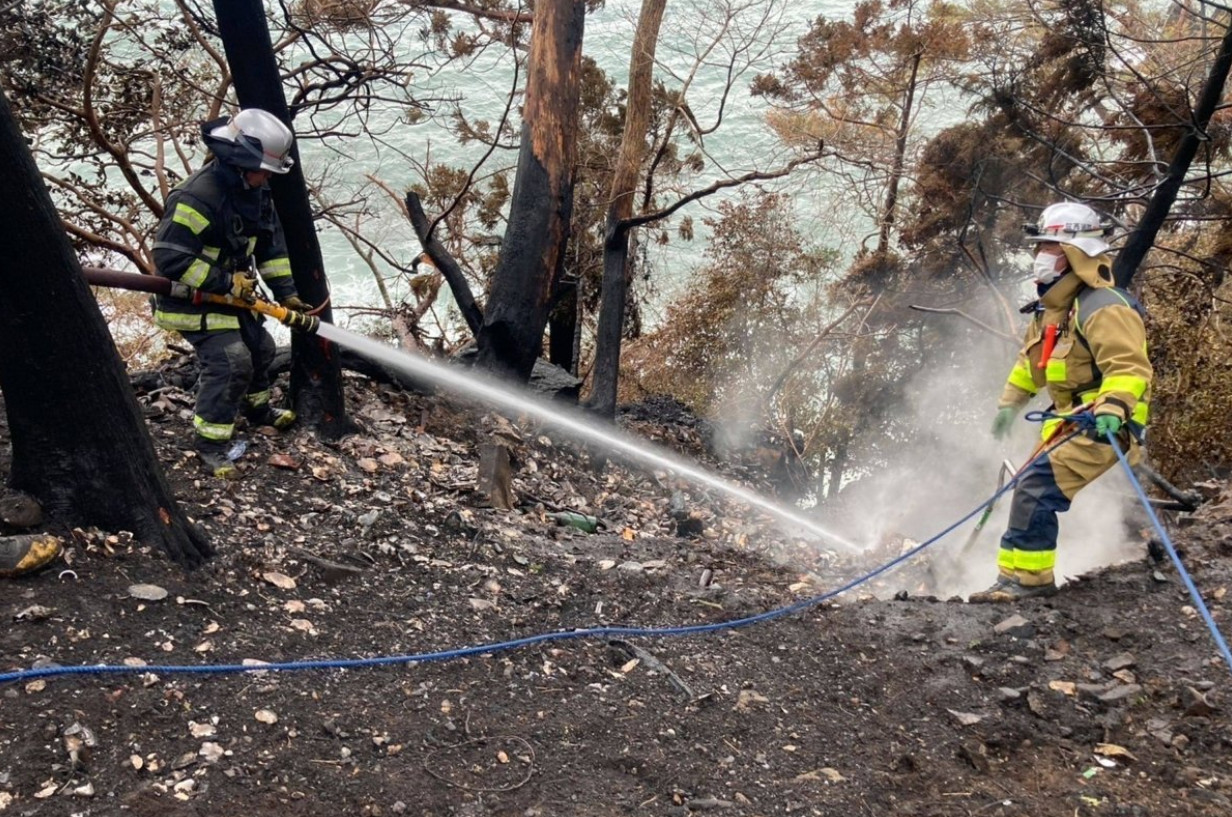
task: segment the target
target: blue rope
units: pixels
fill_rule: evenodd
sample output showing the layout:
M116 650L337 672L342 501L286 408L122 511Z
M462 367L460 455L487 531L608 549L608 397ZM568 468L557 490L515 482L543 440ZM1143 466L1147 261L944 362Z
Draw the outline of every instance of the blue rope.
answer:
M69 675L138 674L230 674L267 671L294 671L328 669L355 669L391 665L450 660L475 655L499 652L525 646L569 639L629 637L656 638L691 635L739 628L780 618L825 602L877 577L917 555L984 510L987 505L1012 488L1019 481L1016 476L972 510L939 533L866 574L830 591L760 614L716 623L670 627L598 627L538 634L522 638L435 652L363 658L306 660L261 664L165 665L132 666L99 664L95 665L43 667L0 674L0 684Z
M1142 505L1145 509L1169 556L1175 565L1196 607L1200 612L1230 671L1232 671L1232 653L1218 626L1185 567L1144 492L1115 435L1110 433L1106 435L1127 475Z

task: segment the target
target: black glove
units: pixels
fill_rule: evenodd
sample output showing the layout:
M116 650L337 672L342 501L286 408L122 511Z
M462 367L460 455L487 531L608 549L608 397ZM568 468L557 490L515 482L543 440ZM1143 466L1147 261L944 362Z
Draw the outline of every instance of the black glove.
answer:
M296 295L291 295L279 301L279 304L287 309L302 313L311 311L313 307L305 302Z

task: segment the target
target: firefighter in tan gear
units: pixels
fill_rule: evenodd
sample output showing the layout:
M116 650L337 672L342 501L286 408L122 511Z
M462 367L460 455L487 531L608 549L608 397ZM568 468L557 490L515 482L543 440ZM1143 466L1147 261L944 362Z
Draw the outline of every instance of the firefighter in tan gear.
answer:
M1009 521L999 547L997 581L987 590L971 595L970 602L1008 603L1057 592L1054 575L1058 529L1057 513L1067 510L1076 494L1118 462L1116 454L1106 435L1115 434L1132 464L1141 459L1140 442L1148 417L1152 370L1147 353L1142 309L1132 295L1114 285L1106 235L1110 232L1093 209L1080 203L1064 202L1047 206L1026 239L1035 245L1033 266L1039 299L1029 306L1033 315L1021 350L1002 393L992 433L1004 438L1019 410L1042 389L1046 389L1058 415L1088 411L1094 414L1095 430L1070 436L1077 426L1056 418L1043 425L1043 453L1022 474L1013 495Z

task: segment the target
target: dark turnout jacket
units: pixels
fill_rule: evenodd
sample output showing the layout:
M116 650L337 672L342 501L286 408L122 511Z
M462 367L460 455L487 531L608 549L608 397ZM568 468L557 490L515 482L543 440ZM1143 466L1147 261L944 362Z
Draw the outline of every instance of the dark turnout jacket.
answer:
M248 187L239 169L214 160L180 184L169 195L153 248L157 274L208 293L225 294L231 290L233 272L250 269L253 264L277 301L296 294L284 236L268 187ZM248 311L226 306L158 296L155 305L155 321L161 328L183 332L238 330L240 316Z

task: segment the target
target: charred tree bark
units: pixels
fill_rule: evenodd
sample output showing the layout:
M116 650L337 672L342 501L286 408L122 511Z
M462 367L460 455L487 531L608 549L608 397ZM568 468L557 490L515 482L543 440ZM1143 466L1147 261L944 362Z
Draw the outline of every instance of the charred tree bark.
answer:
M549 319L549 362L576 377L578 370L579 347L578 318L578 284L576 280L562 280L559 285L553 299L554 303Z
M596 343L596 356L589 407L606 419L614 419L617 399L620 355L629 285L628 262L629 227L623 223L631 216L635 187L646 150L645 138L649 122L653 66L666 0L644 0L630 60L626 115L620 151L613 177L604 248L604 265Z
M219 28L240 106L262 108L291 126L291 120L261 0L213 0ZM289 394L297 414L327 438L336 438L355 430L345 408L340 362L335 345L316 335L306 336L296 332L292 339L293 355ZM272 177L271 186L276 209L283 224L296 287L303 301L319 306L315 314L324 322L332 322L328 283L297 146L291 148L295 163L289 173Z
M430 230L431 224L425 213L419 195L412 191L406 194L405 201L409 218L425 252L444 277L449 286L459 310L473 335L477 337L481 331L483 320L483 313L478 305L462 270L443 244Z
M510 215L478 340L480 366L525 384L540 354L553 292L563 273L572 210L585 0L542 0L535 6L518 166L511 201Z
M912 56L911 74L904 92L904 100L896 135L896 141L894 159L881 215L878 237L878 252L884 255L890 251L890 237L897 215L896 211L900 188L905 170L905 160L912 121L913 106L919 70L923 52L919 51Z
M1186 125L1186 132L1178 144L1163 181L1155 190L1136 228L1131 232L1125 245L1116 256L1113 267L1114 280L1117 286L1128 287L1135 273L1154 243L1155 238L1173 206L1200 144L1210 142L1206 131L1212 117L1219 105L1232 64L1232 26L1228 26L1192 115L1192 122Z
M12 463L9 486L37 497L50 517L74 525L96 525L108 530L130 530L142 541L159 544L176 562L191 569L213 552L203 532L189 521L173 499L119 357L36 166L4 96L0 95L0 239L6 249L0 256L0 380L11 437Z

